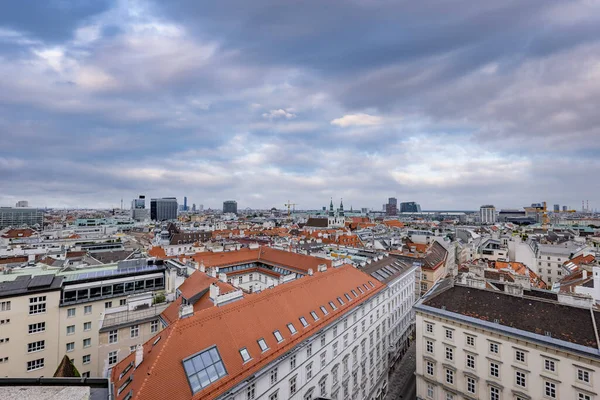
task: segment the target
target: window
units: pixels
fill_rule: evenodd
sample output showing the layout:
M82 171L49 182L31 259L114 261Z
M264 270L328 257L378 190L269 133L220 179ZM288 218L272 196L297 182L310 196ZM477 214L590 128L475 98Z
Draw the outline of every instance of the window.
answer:
M67 317L70 318L75 317L76 313L76 309L74 308L71 308L67 309Z
M307 381L311 379L312 377L312 362L310 363L308 363L305 368L306 372L306 379Z
M347 301L351 301L352 300L351 296L347 293L345 293L345 298L346 296Z
M552 360L545 359L544 362L544 366L545 370L552 372L555 372L555 362Z
M44 368L44 360L43 358L27 362L27 372L40 369Z
M554 399L557 398L556 395L556 384L552 382L546 381L545 384L545 389L544 393L546 397Z
M446 369L446 383L451 384L451 385L454 384L454 371L449 369Z
M526 377L525 373L520 371L516 371L516 385L522 387L526 387Z
M269 396L269 400L278 400L278 391L275 392L270 395Z
M270 371L270 384L273 385L277 383L278 379L278 370L279 369L275 368Z
M67 335L73 335L75 332L75 325L69 325L71 326L67 326Z
M344 347L347 347L348 345L348 334L344 334L343 339L343 343Z
M39 341L37 341L32 343L28 343L28 353L30 353L40 351L45 349L45 341L43 340Z
M491 343L493 342L489 343L489 349L490 353L497 354L499 353L499 345L496 343Z
M357 337L357 326L354 326L353 329L353 339L356 339Z
M242 284L243 282L243 278L241 275L238 279L238 284Z
M592 400L591 396L587 394L581 393L582 392L578 393L578 399L576 400Z
M213 383L228 374L227 373L219 353L216 347L211 348L203 351L187 359L183 359L183 364L192 392L195 393Z
M421 289L421 291L427 291L427 287L428 287L427 283L422 282L420 285Z
M497 363L491 362L490 363L490 376L498 378L499 376L499 366Z
M86 348L91 346L91 338L87 338L83 340L83 347Z
M263 352L269 349L264 339L262 338L257 341L259 345L259 346Z
M289 388L290 394L292 394L296 393L297 387L297 377L295 374L289 381Z
M337 297L338 303L339 301L340 306L343 306L345 304L342 299L341 297Z
M66 344L66 351L69 352L73 351L74 349L75 343L73 342L71 342Z
M84 331L90 331L91 329L91 322L85 322L83 326Z
M244 362L246 362L250 360L251 358L249 353L247 349L245 348L243 348L239 350L241 356Z
M432 354L434 353L434 345L433 341L426 340L426 352Z
M109 302L105 302L105 309L112 308L112 301L107 301Z
M500 391L498 388L494 387L490 387L490 400L500 400Z
M427 374L433 376L434 374L434 365L431 361L427 361L426 364L426 368Z
M152 321L151 322L151 333L155 333L158 332L159 324L159 320L154 320Z
M296 368L296 355L292 355L290 358L290 370L292 370Z
M11 309L11 301L4 301L0 302L0 311L10 311Z
M130 327L130 336L131 338L135 338L139 336L139 325L134 325Z
M452 393L446 392L446 400L454 400L454 395Z
M125 306L127 303L127 299L120 299L119 304L121 306Z
M328 312L324 306L320 306L320 310L322 311L325 316L326 314L327 316Z
M588 383L590 383L590 376L589 371L581 369L578 369L577 372L577 380L581 382Z
M518 350L516 350L515 353L515 360L518 362L524 363L525 361L525 352Z
M111 330L113 331L109 331L109 344L116 343L118 342L118 331L116 330Z
M28 333L31 334L42 332L46 331L45 330L45 322L41 322L39 323L29 324L28 327Z
M288 323L287 326L291 334L293 335L297 333L297 331L293 324L292 323Z
M84 306L84 313L85 315L93 313L92 312L92 306L90 305L86 305L88 306Z
M304 317L300 317L299 319L300 321L303 326L304 327L308 326L308 323Z
M445 350L445 354L446 360L453 361L453 349L449 347L446 347Z
M319 319L316 313L317 312L311 311L310 314L314 320L315 321L317 321Z
M427 386L427 398L432 399L434 398L434 387L433 385L428 383Z
M326 351L323 351L320 355L320 365L321 369L325 368L326 364Z
M279 330L275 330L273 333L278 343L282 342L284 340Z
M82 358L82 362L83 364L87 364L90 363L91 359L91 355L84 355Z
M320 338L320 342L322 348L323 347L326 345L326 335L327 334L323 333Z
M337 326L337 325L333 327L333 334L334 338L336 337L338 333Z
M476 393L476 383L475 379L471 377L467 377L467 392L474 394Z
M251 400L255 399L255 384L253 383L247 387L246 392L246 398L247 400Z
M33 297L29 299L29 315L33 315L43 313L47 312L46 311L46 296L40 296L38 297ZM42 360L41 358L42 362L43 364L43 358Z
M445 331L445 335L446 339L452 340L453 338L453 331L449 329L446 329Z
M136 351L136 345L132 345L131 347L130 345L130 354Z
M323 397L327 395L327 389L326 391L327 384L327 380L326 376L319 381L320 391L320 396Z
M308 344L307 347L306 351L307 357L308 358L312 356L312 344Z
M466 357L466 364L467 368L474 369L475 369L475 356L471 354L467 354Z
M333 356L334 358L337 357L338 353L338 342L334 342L333 345Z

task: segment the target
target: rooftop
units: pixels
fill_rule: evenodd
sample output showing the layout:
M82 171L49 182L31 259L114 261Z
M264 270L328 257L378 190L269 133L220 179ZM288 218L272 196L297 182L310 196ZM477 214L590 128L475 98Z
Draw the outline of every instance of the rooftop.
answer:
M115 327L121 327L130 325L134 323L139 323L159 318L160 314L170 305L166 303L134 310L128 310L106 314L104 318L100 332L107 330L115 329Z
M63 278L51 274L49 275L40 275L36 276L24 275L19 276L14 280L10 281L0 282L0 298L11 297L55 290L60 290Z
M396 278L404 274L405 272L413 267L413 263L393 256L387 256L379 260L377 260L360 268L360 270L372 276L381 282L388 283L392 281Z

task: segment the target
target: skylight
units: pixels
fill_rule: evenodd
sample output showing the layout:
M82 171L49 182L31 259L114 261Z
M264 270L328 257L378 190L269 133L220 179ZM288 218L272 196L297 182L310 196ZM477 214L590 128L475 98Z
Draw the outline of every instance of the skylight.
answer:
M359 286L360 287L357 287L361 294L364 294L364 290Z
M352 300L351 296L347 293L345 293L345 298L346 296L347 301L351 301Z
M292 323L288 323L287 326L291 333L292 334L298 333L297 332L297 331L293 324Z
M341 297L337 297L337 299L341 306L343 306L345 304L342 299Z
M334 310L338 309L337 308L334 303L330 301L329 303L330 307Z
M275 330L273 333L278 343L284 340L279 330Z
M324 306L320 306L320 308L324 315L327 315L328 313L328 312Z
M356 291L355 290L351 290L352 294L356 297L358 297L358 295Z
M365 284L362 285L364 286L366 290L369 290L369 287Z
M372 281L368 281L368 283L372 286L370 287L375 288L375 286L373 282Z
M260 347L263 352L269 349L264 339L262 338L257 341Z
M304 327L308 326L308 323L304 317L300 317L299 319L300 321L303 326Z
M212 347L189 358L183 360L184 368L191 388L193 393L197 392L208 386L212 383L227 375L223 362L216 347ZM247 349L243 349L239 352L245 351Z
M317 321L319 319L316 313L317 312L311 311L310 313L314 320L315 321Z
M246 362L250 360L251 358L249 353L247 349L248 348L243 348L239 350L241 356L244 362Z

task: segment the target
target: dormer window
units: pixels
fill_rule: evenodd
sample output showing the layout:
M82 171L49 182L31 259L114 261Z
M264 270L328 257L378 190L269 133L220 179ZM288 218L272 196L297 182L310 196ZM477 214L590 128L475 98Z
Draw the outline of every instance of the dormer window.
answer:
M273 333L278 343L282 342L284 340L279 330L275 330Z
M244 362L246 362L250 360L251 358L249 353L247 349L248 348L243 348L239 350L241 356Z
M303 327L307 327L308 325L308 323L304 317L300 317L299 319L300 321L303 326Z
M259 345L259 346L263 352L269 349L263 337L257 341Z
M292 335L297 333L297 331L293 324L292 323L288 323L287 326Z

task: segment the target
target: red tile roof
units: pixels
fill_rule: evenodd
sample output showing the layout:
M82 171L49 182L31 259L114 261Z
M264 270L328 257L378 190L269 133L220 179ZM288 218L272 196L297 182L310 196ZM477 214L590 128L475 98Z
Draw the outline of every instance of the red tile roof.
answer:
M0 264L6 264L19 263L23 263L28 261L28 257L26 256L14 256L16 257L12 257L0 258Z
M12 239L14 238L18 238L31 237L36 232L31 229L26 229L11 229L1 236L3 237Z
M242 300L218 307L213 307L176 322L168 327L144 345L144 360L136 369L132 368L120 378L120 375L135 358L135 351L112 369L112 380L117 388L132 374L133 380L126 391L117 396L117 400L122 400L132 388L134 399L154 400L205 399L216 398L257 372L330 323L383 289L384 285L372 277L349 265L345 265L338 268L316 273L286 284L249 296ZM195 394L191 392L183 365L182 360L212 346L216 346L226 369L227 375ZM247 348L252 359L244 364L239 352L243 348ZM269 349L263 353L256 341L264 337ZM272 333L278 329L285 339L278 344ZM292 336L287 327L287 323L293 323L298 332ZM309 323L305 329L299 321L303 315ZM368 285L369 289L361 293L355 289L359 286ZM310 315L314 310L320 318L316 323ZM326 306L329 312L325 317L319 306ZM350 302L346 301L344 293L349 293L354 299ZM328 301L336 302L337 309L333 312ZM336 300L337 296L343 298L345 303L341 306ZM351 295L352 288L359 294L357 298Z

